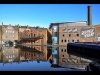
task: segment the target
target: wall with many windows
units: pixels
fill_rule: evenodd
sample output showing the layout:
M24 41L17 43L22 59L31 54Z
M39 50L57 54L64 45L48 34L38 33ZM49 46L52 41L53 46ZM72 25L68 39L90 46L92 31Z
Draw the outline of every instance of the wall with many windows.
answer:
M66 25L60 24L59 27L59 45L67 45L67 43L74 42L92 42L96 41L95 34L95 29L96 28L87 26L77 25L72 25L74 26L70 25ZM82 34L83 33L85 34ZM92 34L93 34L93 35L92 36ZM86 36L88 37L85 37Z
M9 25L2 25L1 28L2 26L2 31L1 36L2 34L1 41L2 39L2 44L4 44L9 41L13 42L14 43L17 39L18 41L18 27L13 26Z
M43 28L44 29L40 28L36 29L37 28L28 28L24 30L25 31L20 32L20 40L22 44L24 43L28 45L47 45L47 41L48 39L47 35L48 33L47 29ZM25 40L26 38L26 42ZM24 40L23 41L23 39L24 39Z

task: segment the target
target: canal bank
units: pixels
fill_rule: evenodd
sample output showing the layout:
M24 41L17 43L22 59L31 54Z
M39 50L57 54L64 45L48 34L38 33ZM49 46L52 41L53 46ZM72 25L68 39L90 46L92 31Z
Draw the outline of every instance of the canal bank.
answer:
M42 46L53 47L67 47L67 45L53 45L49 44L45 45L29 45L21 44L17 44L17 46Z

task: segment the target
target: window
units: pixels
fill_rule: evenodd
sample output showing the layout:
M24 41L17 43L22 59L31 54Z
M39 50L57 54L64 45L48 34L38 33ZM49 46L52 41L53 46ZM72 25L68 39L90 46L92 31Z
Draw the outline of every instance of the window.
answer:
M29 38L31 38L31 35L29 35Z
M64 57L64 55L61 56Z
M36 54L34 52L34 56L36 56Z
M35 33L34 36L35 38Z
M79 42L79 40L76 41Z
M64 38L64 33L63 36Z
M71 41L74 42L74 40Z
M66 43L66 40L65 41Z
M63 40L60 41L63 42Z
M33 54L30 55L33 56Z
M66 48L65 51L66 53Z
M61 51L63 52L63 48Z
M71 34L69 34L69 37L71 37Z
M58 36L58 33L56 32L55 31L53 36Z
M75 34L78 36L79 36L79 34Z
M70 40L67 41L70 42Z

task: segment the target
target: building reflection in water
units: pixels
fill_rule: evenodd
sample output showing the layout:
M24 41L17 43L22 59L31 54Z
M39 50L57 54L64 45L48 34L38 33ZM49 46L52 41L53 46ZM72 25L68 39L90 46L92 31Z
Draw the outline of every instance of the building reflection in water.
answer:
M47 47L39 46L35 46L27 47L23 46L21 47L20 48L21 51L20 56L20 60L35 60L36 61L37 59L37 62L42 61L47 61Z
M17 48L11 47L2 47L0 51L1 51L1 61L4 63L16 61L19 61L19 57L18 59L19 54L19 50Z
M51 55L52 57L51 53L51 49L47 49L47 47L45 46L20 46L16 47L1 47L0 50L0 62L5 63L3 64L15 62L19 63L23 61L26 61L24 62L29 61L37 61L37 63L40 63L40 61L48 61L46 60L50 59Z
M73 68L71 67L76 68L84 68L90 63L88 62L92 62L91 61L83 58L72 55L69 55L67 52L67 47L53 47L52 50L52 60L48 60L52 63L51 67L68 67Z
M16 47L1 47L0 50L0 62L6 64L6 63L10 63L17 62L19 65L21 62L36 61L38 62L36 63L40 63L40 61L44 61L45 62L49 61L51 63L51 67L66 67L70 65L79 66L81 65L81 67L85 65L85 66L88 65L88 62L84 61L83 60L82 58L67 54L67 47L59 47L47 48L47 46L17 46L19 47L14 48Z
M67 52L67 47L60 47L58 48L59 54L59 65L63 66L64 67L68 66L66 67L70 66L75 67L84 68L90 63L88 62L92 62L91 61L83 58L72 55L69 55Z
M52 49L52 53L53 63L51 64L56 65L58 65L58 58L59 60L58 52L58 48L57 47L53 47Z

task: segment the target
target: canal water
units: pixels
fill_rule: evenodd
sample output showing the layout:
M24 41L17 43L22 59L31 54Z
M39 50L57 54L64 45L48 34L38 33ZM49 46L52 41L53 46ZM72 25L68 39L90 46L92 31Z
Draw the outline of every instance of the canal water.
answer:
M75 67L75 64L71 66L70 64L66 63L68 64L64 63L60 63L59 58L60 60L59 56L60 58L59 54L59 50L58 49L60 48L53 48L49 47L49 48L46 46L26 46L28 47L24 46L8 47L3 46L1 47L0 48L0 71L85 71L85 68L82 67L72 68ZM70 67L68 66L70 65Z

